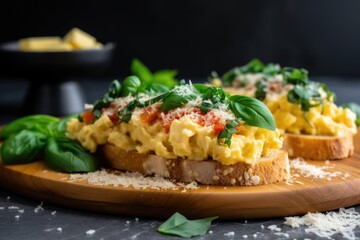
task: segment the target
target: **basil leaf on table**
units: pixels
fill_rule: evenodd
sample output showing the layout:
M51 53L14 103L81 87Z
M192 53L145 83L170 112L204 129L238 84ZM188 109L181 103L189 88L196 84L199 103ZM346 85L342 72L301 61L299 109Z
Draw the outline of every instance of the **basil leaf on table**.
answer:
M34 115L23 117L13 121L9 124L7 125L1 130L0 135L1 138L5 139L9 137L14 134L16 134L23 130L30 130L43 131L43 133L46 133L46 127L50 124L59 122L58 118L47 115L43 115L39 114L40 115Z
M39 158L46 144L47 136L41 133L27 130L23 130L16 134L12 135L6 139L1 147L1 152L2 162L5 164L21 164L33 162Z
M252 126L263 128L270 130L275 130L276 128L274 117L264 103L257 99L249 97L243 96L235 96L237 95L229 97L229 106L231 110L237 118L241 119L245 124Z
M179 213L175 213L166 221L158 227L158 232L168 235L172 235L179 236L185 238L189 238L195 236L205 235L210 227L212 221L218 218L219 217L212 217L201 219L193 220L189 220Z
M57 171L70 172L90 172L95 171L99 168L99 164L94 155L87 151L78 143L68 138L64 137L58 137L54 138L50 138L45 148L45 160L48 166Z

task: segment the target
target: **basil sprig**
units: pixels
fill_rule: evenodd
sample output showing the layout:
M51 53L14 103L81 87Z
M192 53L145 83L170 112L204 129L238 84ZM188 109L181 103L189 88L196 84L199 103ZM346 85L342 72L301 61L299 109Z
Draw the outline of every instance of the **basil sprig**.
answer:
M137 76L140 80L142 84L141 85L141 91L145 91L149 89L153 89L159 87L159 85L161 85L163 89L165 87L169 90L179 84L175 77L177 74L177 70L171 70L165 69L157 71L153 73L138 59L134 59L131 64L131 71L133 75Z
M158 227L158 232L162 233L162 234L179 236L185 238L190 238L194 236L198 236L205 235L210 227L212 221L218 218L219 217L212 217L200 219L193 220L189 220L185 217L179 213L175 213L166 221Z
M99 163L95 157L85 149L73 140L66 138L66 126L69 121L77 116L75 115L70 116L61 120L52 116L44 115L33 115L18 119L10 123L1 130L0 134L4 140L0 150L1 157L3 164L23 164L33 162L44 156L46 164L54 170L68 172L90 172L99 169Z

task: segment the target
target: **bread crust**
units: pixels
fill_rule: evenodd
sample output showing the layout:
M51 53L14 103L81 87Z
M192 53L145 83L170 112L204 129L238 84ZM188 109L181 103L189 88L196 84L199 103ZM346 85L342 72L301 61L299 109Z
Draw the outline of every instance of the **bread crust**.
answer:
M259 159L255 166L244 163L238 163L231 165L223 165L215 160L198 161L182 159L168 159L152 154L141 154L135 151L128 152L110 144L106 144L102 146L102 151L109 166L115 169L141 173L145 175L156 175L172 179L179 182L188 183L195 181L202 184L211 185L235 186L256 185L270 184L288 179L289 175L289 165L288 156L286 152L282 150L273 150L267 157Z
M337 160L347 158L351 156L354 152L353 135L349 134L342 136L321 136L313 135L291 134L285 134L283 145L283 149L287 151L290 157L299 157L310 160Z

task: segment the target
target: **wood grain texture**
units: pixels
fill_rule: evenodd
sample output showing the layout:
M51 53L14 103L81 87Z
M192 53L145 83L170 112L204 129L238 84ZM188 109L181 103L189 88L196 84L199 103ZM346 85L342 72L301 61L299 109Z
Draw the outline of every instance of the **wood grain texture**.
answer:
M0 186L10 191L35 199L55 204L86 210L137 217L167 218L175 212L179 212L190 218L196 218L214 216L218 216L222 219L246 219L279 217L295 215L318 211L324 211L360 204L360 135L355 136L355 154L350 158L331 162L334 171L338 171L350 174L348 178L335 177L330 181L323 179L312 179L304 177L299 177L295 179L304 183L289 185L284 182L269 185L245 187L236 187L202 186L198 189L184 192L180 190L139 190L131 188L89 185L88 183L79 181L75 182L68 182L69 174L55 172L47 168L42 161L23 165L4 166L0 164ZM319 166L326 165L323 161L309 161L309 163Z

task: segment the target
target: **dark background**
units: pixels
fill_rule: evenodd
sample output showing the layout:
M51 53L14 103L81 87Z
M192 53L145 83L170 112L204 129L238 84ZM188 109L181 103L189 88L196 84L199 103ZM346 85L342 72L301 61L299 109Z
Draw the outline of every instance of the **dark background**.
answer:
M178 70L181 78L205 78L213 70L221 73L237 65L243 64L256 56L266 62L276 62L286 65L308 68L311 75L324 75L356 78L360 76L360 1L354 0L339 1L335 0L280 0L276 1L256 0L241 1L231 0L222 1L208 0L192 0L170 1L163 0L93 1L7 1L0 5L0 42L11 41L30 36L63 35L74 26L78 27L98 38L102 42L116 42L117 46L116 59L107 77L116 77L128 74L131 60L136 56L152 69L173 68ZM0 66L0 77L5 75Z

